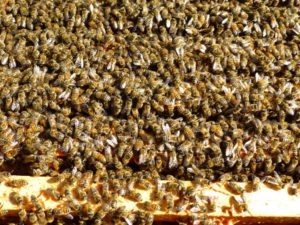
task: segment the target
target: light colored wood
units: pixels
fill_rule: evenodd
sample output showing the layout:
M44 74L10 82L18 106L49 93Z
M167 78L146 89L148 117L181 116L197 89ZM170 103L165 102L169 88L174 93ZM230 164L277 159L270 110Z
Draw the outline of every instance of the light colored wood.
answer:
M215 211L207 214L209 217L219 219L233 219L241 221L252 221L256 222L261 221L272 221L277 223L281 222L285 223L290 222L300 222L300 195L290 195L287 190L287 187L277 191L269 188L262 184L260 184L259 189L254 192L244 192L243 195L248 207L247 211L241 212L236 212L230 200L234 196L239 199L241 195L234 195L225 188L223 183L219 182L202 188L196 188L196 195L201 196L209 196L210 198L215 200L217 206ZM1 196L0 197L2 206L1 210L8 210L9 214L15 214L20 208L30 208L29 200L31 195L37 196L45 210L63 207L66 200L54 201L42 193L48 188L52 188L56 189L59 183L49 183L50 177L44 177L16 176L10 176L0 183ZM189 210L179 212L171 211L154 211L155 220L162 221L169 221L184 220L189 216L193 214ZM124 206L129 211L134 211L139 210L135 202L119 196L117 199L118 206ZM17 180L19 179L26 180L28 184L20 188L7 187L6 180ZM21 196L25 197L23 199L25 204L19 206L11 202L10 195L13 191L17 192ZM151 201L150 196L151 190L143 190L137 189L136 191L141 192L144 201ZM189 186L194 185L188 181L184 181L184 186ZM99 184L91 184L93 187ZM243 182L238 185L244 186Z

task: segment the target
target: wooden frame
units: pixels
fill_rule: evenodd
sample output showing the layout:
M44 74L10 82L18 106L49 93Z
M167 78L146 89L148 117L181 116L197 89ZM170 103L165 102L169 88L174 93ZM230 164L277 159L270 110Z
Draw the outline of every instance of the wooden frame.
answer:
M205 187L196 186L188 181L183 181L183 184L188 187L193 185L198 197L205 196L211 198L216 206L215 211L207 214L209 218L213 218L221 222L226 221L249 223L255 223L259 222L270 223L296 223L300 223L300 197L298 194L292 195L289 193L287 184L282 190L274 190L261 183L256 191L245 191L241 194L233 193L225 186L223 182L214 183ZM2 182L0 183L2 210L7 210L8 215L16 215L21 208L30 209L30 201L31 195L36 195L44 210L59 208L63 207L67 200L64 198L58 201L54 201L47 193L47 189L60 190L58 189L62 183L58 182L53 182L53 178L47 177L13 176L2 178ZM198 214L188 209L185 209L180 212L173 210L169 211L165 210L153 212L155 221L186 221L192 215ZM124 206L127 210L132 211L139 210L136 202L120 196L117 199L118 206ZM135 189L142 195L142 201L149 201L153 202L150 197L152 190ZM21 196L24 201L21 205L14 203L11 198L11 192L16 192ZM238 212L234 199L241 202L245 201L248 208ZM23 187L16 187L9 185L11 181L22 181ZM89 183L87 190L91 187L99 187L97 183ZM244 189L245 183L235 183ZM80 204L85 204L85 201L81 201ZM93 204L93 207L98 207L97 204ZM76 188L76 183L71 187ZM174 200L178 197L174 194Z

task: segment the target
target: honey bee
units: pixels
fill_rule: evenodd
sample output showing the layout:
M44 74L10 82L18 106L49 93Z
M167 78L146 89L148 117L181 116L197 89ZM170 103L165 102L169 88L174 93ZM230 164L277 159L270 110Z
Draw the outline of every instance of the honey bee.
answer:
M234 178L232 178L232 173L229 172L227 173L222 174L219 178L220 181L230 181Z
M89 184L93 176L93 175L92 171L88 171L86 172L81 175L81 179L77 181L79 182L78 183L79 187L85 188L88 187Z
M122 185L121 184L120 180L116 179L114 179L110 182L110 186L112 190L118 192L121 188Z
M152 203L148 201L146 201L142 203L138 203L137 206L142 208L142 209L147 211L151 211L151 212L159 210L159 205L155 203Z
M259 187L260 183L260 179L253 174L250 176L252 177L252 181L248 181L248 187L249 187L251 191L257 191Z
M104 218L107 213L107 211L105 210L98 210L95 214L95 219L94 223L95 222L94 224L98 224L98 220L100 225L102 224L103 217Z
M46 196L47 196L51 198L55 201L58 201L62 199L62 198L61 194L57 191L51 188L48 188L48 190L47 188L45 192Z
M163 113L164 111L164 107L156 101L154 100L152 100L151 103L152 108L159 113Z
M137 180L137 178L136 177L132 177L128 179L127 184L127 189L130 190L134 190L135 184Z
M169 154L169 167L170 169L175 168L178 166L178 162L176 153L175 151L171 151Z
M81 206L77 201L72 199L73 200L69 200L66 205L68 206L66 207L68 207L72 210L76 211L80 210Z
M121 113L126 115L129 116L131 112L133 107L133 103L132 98L128 98L125 102L123 109Z
M277 27L278 27L278 23L275 17L276 16L270 15L270 24L273 29Z
M299 164L299 160L296 158L292 158L287 168L287 172L289 173L293 173L298 165Z
M28 214L28 219L31 224L33 224L37 222L38 220L38 219L35 213L32 212Z
M288 188L288 193L291 195L298 195L300 188L300 184L298 183L291 183Z
M52 221L53 223L54 219L54 214L53 209L49 209L45 211L45 215L46 215L47 222L51 222Z
M81 158L79 157L75 157L74 161L74 165L78 170L82 170L83 166L84 166Z
M125 206L121 206L123 207L118 207L114 212L115 216L114 216L115 218L113 219L118 219L126 217L128 214L128 213Z
M10 187L16 188L20 188L25 186L29 183L25 180L23 179L17 179L15 180L10 180L6 182L6 185Z
M114 99L113 97L112 106L112 110L114 115L117 115L121 113L123 101L122 102L121 98L119 98L115 97Z
M232 193L237 195L241 195L244 191L244 187L243 189L241 186L234 182L226 182L224 186L225 186L226 189Z
M241 159L239 158L238 158L235 163L234 167L234 171L236 174L240 173L243 167L243 164Z
M263 183L267 186L275 190L279 190L283 188L284 184L281 181L280 177L278 175L274 177L270 176L265 176L262 180Z
M144 145L144 143L141 139L137 139L134 144L134 150L139 151L141 150Z
M13 56L9 56L8 58L8 62L9 68L11 68L12 69L16 67L16 62L14 57Z
M27 213L25 209L21 209L18 213L18 214L20 221L26 221L27 219Z
M67 206L64 206L60 208L60 214L63 215L67 215L71 213L71 208Z
M23 66L29 66L31 63L32 62L23 55L17 55L16 57L16 61L22 65Z
M162 201L165 194L165 192L161 190L157 190L153 191L153 192L151 196L154 201Z
M183 131L186 137L186 138L190 140L195 138L195 135L193 129L189 127L184 127L184 130Z
M187 209L188 206L190 202L189 203L188 199L182 198L182 199L175 201L174 204L176 212L181 212Z
M37 210L42 210L42 205L39 203L38 199L35 195L31 195L31 198L30 198L32 206Z
M183 163L184 166L187 167L191 165L194 158L194 155L191 153L189 153L185 155Z
M19 205L23 204L23 198L16 192L11 192L10 195L10 199L13 204Z
M165 184L165 188L164 188L167 192L171 192L176 194L177 192L181 191L180 188L179 182L178 184L175 180L174 182L170 181L172 182L168 182Z
M200 205L196 203L194 203L189 206L189 210L193 213L206 213L207 211L207 207L203 205Z
M114 156L114 164L113 162L114 167L118 170L122 170L124 166L123 165L121 161L119 160L117 156Z
M145 103L143 107L143 110L142 115L147 118L148 117L150 116L151 112L151 105L149 103Z
M142 201L142 195L138 192L132 190L128 190L125 196L125 197L129 199L137 202Z
M1 63L2 65L6 65L8 62L9 55L8 54L4 54L3 56L2 54Z
M172 194L168 193L163 197L164 206L166 209L167 210L173 210L174 208L174 198Z
M86 201L87 199L87 195L85 191L81 188L77 188L76 191L76 197L81 201Z
M42 222L46 222L46 216L43 210L38 210L37 212L36 210L36 215L39 221Z
M193 117L193 115L191 111L185 108L181 105L177 105L179 106L176 106L176 108L179 114L180 114L184 117L189 121L191 121Z
M92 187L90 190L91 196L93 200L93 202L97 204L101 202L101 196L96 188Z
M275 167L275 164L274 166L271 158L267 158L267 160L266 158L264 162L265 164L265 173L268 174L272 173L274 171Z
M61 132L60 132L56 129L51 129L49 135L50 133L50 136L56 139L61 142L62 142L64 138L64 134Z
M127 149L125 152L123 157L122 160L123 165L127 165L129 163L133 156L133 153L131 149Z
M61 216L63 213L62 214L62 209L60 208L56 208L54 209L53 210L53 215L57 216Z
M10 172L4 171L5 172L0 172L0 182L6 181L6 180L10 178L11 175Z
M145 213L145 218L144 216L145 220L145 225L149 225L153 224L154 218L153 214L151 213Z
M239 198L235 196L231 196L229 202L230 200L231 205L233 205L235 210L236 210L236 212L240 213L248 210L247 204L245 202L242 198Z
M99 162L97 163L106 164L107 163L106 159L104 155L98 152L94 151L92 154L94 159L95 159Z

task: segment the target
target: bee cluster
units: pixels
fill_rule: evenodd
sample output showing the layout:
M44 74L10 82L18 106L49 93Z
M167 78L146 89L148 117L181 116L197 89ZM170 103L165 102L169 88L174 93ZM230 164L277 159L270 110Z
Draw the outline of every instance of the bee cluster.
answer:
M299 49L300 37L299 0L209 1L177 0L172 1L120 0L98 1L94 0L62 1L6 0L1 3L0 26L0 156L1 170L13 170L16 174L57 176L65 171L75 175L82 172L105 173L108 180L116 182L116 191L128 187L128 198L141 199L130 186L130 178L140 173L140 177L167 179L171 175L176 179L190 180L205 179L211 181L240 181L252 183L253 190L261 178L273 188L282 187L282 183L299 182L300 172L299 158L300 144L300 64ZM139 206L151 212L157 209L149 201ZM171 197L161 196L158 191L157 196L172 208ZM153 220L151 214L141 215L142 223ZM138 187L147 189L151 184L141 181ZM78 196L84 199L85 195L78 190ZM17 181L10 186L20 185ZM95 202L100 197L95 195ZM34 214L31 221L36 221Z

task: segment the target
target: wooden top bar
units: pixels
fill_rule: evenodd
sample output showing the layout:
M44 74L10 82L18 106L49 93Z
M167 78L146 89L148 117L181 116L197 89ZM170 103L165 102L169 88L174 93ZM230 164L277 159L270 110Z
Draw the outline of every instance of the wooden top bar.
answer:
M287 188L287 184L282 190L274 190L261 183L257 191L251 192L244 191L242 195L238 195L231 193L228 189L224 187L224 183L218 182L202 188L196 187L196 194L200 199L202 195L214 199L216 206L215 211L207 214L210 218L223 219L232 219L243 222L263 222L289 223L300 223L300 195L289 195ZM21 208L29 209L31 195L36 195L45 210L59 208L63 206L67 199L63 198L58 201L54 201L43 193L49 188L56 189L60 183L55 183L49 182L50 177L11 176L0 183L2 210L8 210L8 215L15 215ZM168 211L154 211L154 217L156 221L168 221L185 220L194 213L187 209L180 212L174 210ZM117 196L117 206L124 206L129 211L135 211L140 210L135 202L121 196ZM247 210L238 213L233 202L233 198L242 202L244 200L247 204ZM27 180L27 184L19 188L8 186L6 180ZM152 190L147 190L135 189L142 194L142 201L149 201L154 202L150 198ZM12 192L17 192L23 199L24 204L18 205L14 203L11 199ZM186 187L193 185L191 181L182 181ZM95 187L100 184L93 183L89 185ZM242 188L246 185L243 183L238 183ZM92 203L91 203L95 207L100 206ZM84 200L78 202L85 204ZM174 199L178 198L176 195Z

